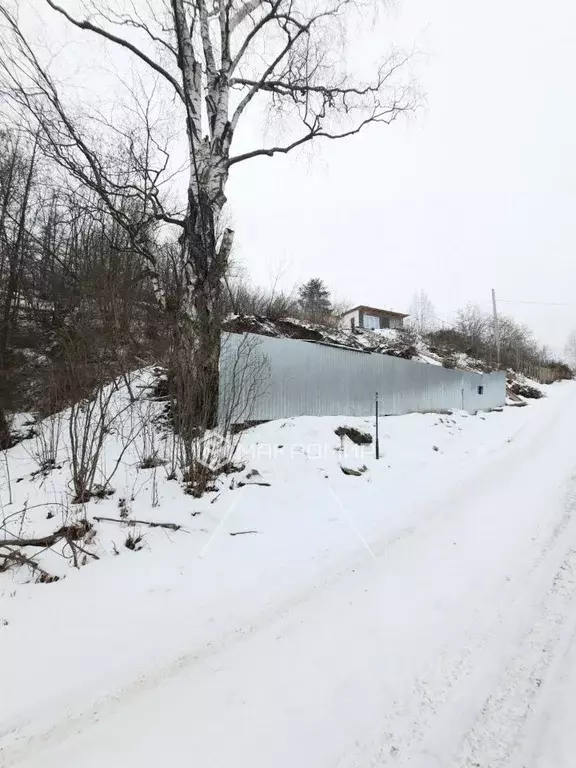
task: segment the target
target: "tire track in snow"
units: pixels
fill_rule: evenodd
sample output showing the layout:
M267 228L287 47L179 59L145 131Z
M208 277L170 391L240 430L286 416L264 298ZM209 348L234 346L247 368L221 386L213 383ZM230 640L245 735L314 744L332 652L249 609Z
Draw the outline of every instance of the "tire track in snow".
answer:
M554 661L564 650L563 646L573 636L574 624L572 604L576 591L576 550L570 549L554 577L552 584L543 602L539 616L524 638L517 653L502 675L493 694L486 699L475 723L468 733L451 765L455 768L501 768L508 766L519 746L522 732L546 681Z
M460 732L463 743L468 737L466 731L470 732L470 721L466 724L465 705L475 698L484 713L486 704L494 695L492 691L501 669L508 669L511 659L517 659L514 649L523 648L527 636L537 642L536 626L543 622L547 628L556 626L560 617L567 619L567 609L576 591L576 552L566 547L576 538L576 475L570 479L571 487L567 494L563 512L526 573L526 580L520 581L521 589L515 591L481 632L467 632L465 641L456 646L443 648L428 675L417 678L409 697L397 704L371 738L343 754L337 768L375 768L389 763L396 766L413 765L416 759L418 768L445 768L450 760L450 753L446 754L446 745L454 744ZM452 768L498 768L492 756L486 762L468 761L463 757L450 764ZM546 670L557 656L553 642L535 656L539 662L546 658ZM561 593L566 604L557 615L551 613L554 596ZM515 638L510 636L509 626L516 622L525 630ZM486 669L495 668L492 684L486 688ZM525 616L539 616L527 630ZM461 704L460 711L454 711L454 702ZM478 745L477 753L482 755L484 745ZM398 723L409 723L408 727L398 728ZM552 555L564 538L560 551ZM537 682L543 680L544 674L542 670ZM522 649L518 658L522 661L524 657ZM484 698L477 697L484 690Z

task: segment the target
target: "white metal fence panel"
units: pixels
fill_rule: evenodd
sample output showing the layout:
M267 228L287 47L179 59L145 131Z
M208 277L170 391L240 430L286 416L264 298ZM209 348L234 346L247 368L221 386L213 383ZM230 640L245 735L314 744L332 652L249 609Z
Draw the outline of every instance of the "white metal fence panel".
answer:
M379 392L381 414L395 414L460 409L472 412L502 406L505 401L506 380L504 372L485 374L470 373L378 354L291 339L256 336L252 334L225 334L221 358L220 421L264 420L304 415L335 415L366 416L374 414L374 393Z

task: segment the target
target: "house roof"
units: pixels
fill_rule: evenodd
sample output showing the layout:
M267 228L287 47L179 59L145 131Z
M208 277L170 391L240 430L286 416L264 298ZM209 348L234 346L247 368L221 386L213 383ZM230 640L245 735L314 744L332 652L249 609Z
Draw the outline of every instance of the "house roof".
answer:
M405 313L400 313L395 311L384 309L377 308L364 305L359 305L349 309L344 312L341 316L348 314L357 310L370 314L377 316L392 316L402 318L408 317L409 315Z

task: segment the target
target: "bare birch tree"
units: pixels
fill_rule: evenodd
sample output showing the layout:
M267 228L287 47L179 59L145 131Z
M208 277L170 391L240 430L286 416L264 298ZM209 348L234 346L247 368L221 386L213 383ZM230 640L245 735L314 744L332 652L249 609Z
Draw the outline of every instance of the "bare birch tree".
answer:
M133 242L147 259L161 309L167 310L154 253L145 247L154 224L171 224L179 230L179 260L184 289L174 333L193 349L200 399L196 407L199 426L212 426L216 420L222 303L233 234L228 228L218 237L217 225L226 199L226 187L231 168L250 159L284 154L318 138L339 139L356 134L370 124L390 124L402 114L416 108L418 100L406 71L410 56L393 50L376 66L371 79L356 78L347 68L340 43L349 14L359 7L355 0L170 0L119 0L84 0L81 15L75 15L68 0L43 0L46 7L88 36L94 35L128 53L147 78L153 76L164 86L175 104L186 134L188 165L186 204L170 210L159 192L170 173L165 148L154 134L154 126L141 113L143 137L138 144L130 131L118 135L139 171L127 179L116 178L94 142L92 130L66 104L52 75L22 30L15 15L0 4L5 25L1 66L7 86L16 96L19 107L29 111L39 124L45 147L80 180L99 193L121 224L130 225L118 211L118 199L133 195L145 201L142 227L130 230ZM265 107L281 117L286 139L281 143L258 146L234 153L233 140L248 111Z
M434 306L427 293L422 289L414 293L410 307L410 326L414 328L421 334L435 330L436 325L435 312Z
M570 366L574 369L576 369L576 330L573 330L569 335L565 347L564 352Z

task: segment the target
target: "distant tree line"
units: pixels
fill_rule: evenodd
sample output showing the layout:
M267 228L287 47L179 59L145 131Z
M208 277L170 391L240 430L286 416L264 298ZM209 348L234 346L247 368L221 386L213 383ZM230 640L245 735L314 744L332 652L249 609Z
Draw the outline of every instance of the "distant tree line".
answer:
M572 371L567 364L554 358L547 347L538 343L530 329L507 316L500 316L498 325L500 356L500 367L505 369L509 368L537 379L549 379L572 378ZM476 305L470 305L458 311L453 324L433 330L426 335L431 345L458 353L464 353L475 359L485 362L489 368L497 368L497 352L492 313L485 312Z

